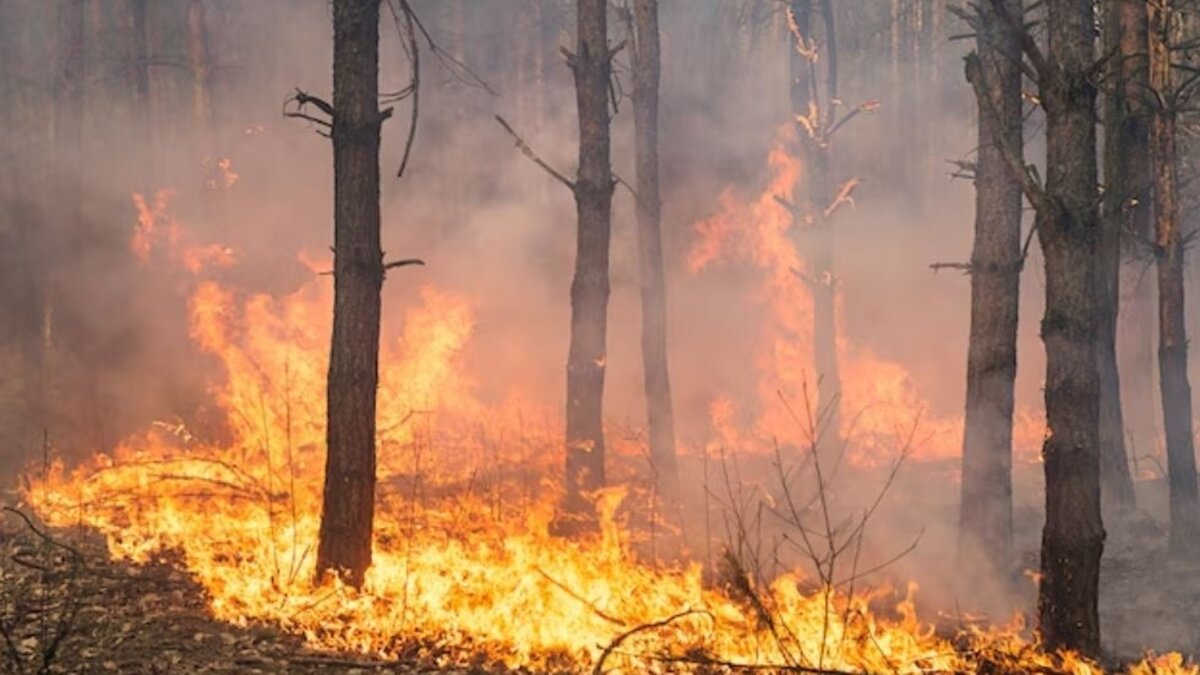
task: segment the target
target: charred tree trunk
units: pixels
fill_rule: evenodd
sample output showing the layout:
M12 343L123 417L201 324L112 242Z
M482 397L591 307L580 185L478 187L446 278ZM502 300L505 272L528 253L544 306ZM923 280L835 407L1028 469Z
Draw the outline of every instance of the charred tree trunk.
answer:
M332 342L328 376L327 451L322 517L316 569L319 577L333 571L358 587L371 561L376 461L375 436L382 284L384 275L380 234L380 130L383 117L378 108L378 63L380 0L333 0L334 41L332 138L334 151L335 209L335 292Z
M610 162L609 86L612 54L607 45L607 5L605 0L577 0L577 50L567 58L575 79L580 139L578 176L573 188L577 209L577 241L575 271L571 289L571 329L567 373L566 425L566 511L577 514L589 513L590 509L584 494L605 485L605 448L603 430L602 407L607 355L606 348L607 309L610 290L609 261L612 198L614 186Z
M1097 317L1096 296L1098 227L1096 137L1096 90L1089 72L1095 62L1093 10L1091 0L1049 0L1048 5L1048 71L1039 84L1047 121L1046 201L1038 209L1038 233L1045 260L1046 308L1041 331L1046 350L1045 406L1049 432L1043 446L1046 492L1046 517L1041 546L1041 581L1039 587L1039 628L1048 648L1066 647L1094 656L1099 650L1098 590L1100 562L1105 534L1101 519L1099 426L1100 384L1097 369Z
M1006 579L1013 563L1012 500L1012 426L1017 355L1017 339L1020 275L1023 266L1021 245L1022 187L1006 166L1000 143L1017 149L1023 146L1023 126L1020 65L1021 49L1018 36L1004 26L997 14L983 2L977 40L979 76L988 100L978 102L978 149L975 178L976 198L975 242L971 260L971 323L969 343L959 531L959 565L969 586L992 578ZM1021 15L1022 0L1004 0L1006 11L1013 16Z
M1192 401L1187 369L1187 339L1184 318L1183 242L1180 231L1175 96L1172 80L1169 42L1172 8L1171 0L1149 1L1149 76L1151 89L1157 102L1151 124L1151 150L1153 169L1154 210L1156 222L1155 250L1157 261L1159 309L1159 356L1160 382L1167 450L1169 487L1169 544L1171 553L1189 555L1200 549L1200 501L1198 497L1192 421Z
M1109 0L1106 30L1116 44L1107 45L1106 52L1117 48L1119 56L1113 59L1110 79L1116 95L1110 97L1106 122L1106 219L1116 219L1119 228L1130 235L1123 238L1121 245L1124 261L1120 272L1117 342L1118 367L1122 392L1122 415L1131 447L1127 454L1146 452L1154 447L1156 422L1154 374L1154 282L1146 272L1144 242L1154 240L1151 190L1150 115L1144 102L1149 87L1147 59L1147 3L1143 0Z
M790 94L793 115L797 120L798 146L803 165L804 184L796 187L795 194L803 196L803 207L794 211L793 234L807 264L807 276L813 299L813 348L818 380L818 408L829 432L837 439L841 435L840 377L837 351L836 278L834 274L833 233L824 216L832 199L829 176L828 108L837 98L837 62L832 13L827 0L820 0L814 13L814 0L790 0L789 9L794 25L791 35ZM826 64L826 94L823 107L820 92L818 61ZM819 49L814 36L813 22L815 18L823 19L824 42Z
M1142 1L1110 0L1104 6L1105 53L1115 52L1121 56L1110 61L1110 89L1105 98L1104 173L1104 216L1100 224L1098 275L1097 283L1099 323L1097 332L1100 384L1100 492L1106 513L1127 514L1136 507L1124 434L1120 371L1117 367L1117 318L1121 300L1121 230L1147 215L1148 201L1140 196L1146 185L1144 167L1138 166L1146 160L1145 138L1140 132L1146 130L1138 102L1145 92L1145 78L1139 79L1139 71L1144 72L1146 38L1145 5Z
M659 87L661 68L657 0L634 0L633 94L637 177L636 193L642 306L642 350L651 457L660 491L671 496L677 492L678 482L673 410L668 366L666 296L661 227L661 200L659 183L658 136Z

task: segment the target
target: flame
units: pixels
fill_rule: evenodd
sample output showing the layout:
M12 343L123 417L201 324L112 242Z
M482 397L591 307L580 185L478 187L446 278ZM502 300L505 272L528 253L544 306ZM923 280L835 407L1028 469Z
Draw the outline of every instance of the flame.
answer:
M25 495L47 521L58 526L85 525L102 533L113 556L143 562L170 548L205 589L214 616L237 625L266 621L303 636L312 647L391 657L412 656L414 647L436 663L461 663L481 654L510 666L577 671L603 657L610 672L655 672L671 669L674 658L697 664L789 664L861 672L972 672L989 663L1073 673L1099 673L1097 666L1072 654L1047 655L1021 636L1023 625L973 630L957 648L916 617L912 586L902 599L881 588L849 594L821 588L794 572L766 584L744 578L735 592L709 582L699 564L650 565L638 556L626 506L630 488L613 487L596 494L601 532L573 540L550 535L560 488L546 477L561 463L561 432L553 428L513 433L511 404L481 402L461 359L475 327L472 301L452 291L426 285L406 314L402 333L382 344L379 401L379 468L374 560L361 591L313 581L324 455L324 396L332 297L327 277L319 277L287 296L247 295L207 277L196 267L189 303L190 333L197 346L219 363L222 376L211 384L211 396L224 415L220 434L160 424L71 470L58 461L28 487ZM760 301L782 303L769 328L775 339L764 363L789 376L802 359L795 345L804 334L808 299L788 269L802 264L786 240L786 224L770 197L749 205L743 221L713 219L699 229L722 246L693 257L698 268L716 261L727 246L738 248L766 273ZM904 407L920 403L903 371L860 348L844 347L848 380L872 382L847 391L854 402L881 396ZM138 197L139 227L148 257L165 221L170 243L184 240L158 200L151 209ZM735 402L721 398L710 409L723 441L743 443ZM1148 657L1136 673L1198 673L1177 655ZM785 196L799 168L784 155L776 152L777 186ZM311 270L324 265L304 257Z
M694 225L696 237L687 259L690 272L699 273L718 264L740 265L756 272L759 286L755 299L765 310L761 328L764 345L758 356L760 413L755 430L760 439L795 439L800 430L792 412L775 404L780 393L792 400L801 400L809 384L806 379L815 369L812 353L813 301L809 285L836 285L836 279L811 277L793 239L793 228L812 226L812 217L802 215L800 224L793 225L794 187L804 171L799 161L786 150L794 145L794 130L783 131L767 159L772 174L764 191L747 201L729 188L720 195L716 214ZM919 460L951 460L961 455L962 417L931 416L929 402L920 394L907 368L874 354L870 347L846 335L840 321L836 333L841 383L841 436L849 440L848 459L861 466L880 465L895 456L897 449L911 443L909 458ZM1025 459L1032 461L1040 448L1045 426L1042 419L1026 410L1019 410L1014 421L1014 445ZM857 184L853 179L844 183L831 209L842 203L852 203L850 195ZM837 316L843 316L841 293L836 294ZM729 422L713 420L714 429Z

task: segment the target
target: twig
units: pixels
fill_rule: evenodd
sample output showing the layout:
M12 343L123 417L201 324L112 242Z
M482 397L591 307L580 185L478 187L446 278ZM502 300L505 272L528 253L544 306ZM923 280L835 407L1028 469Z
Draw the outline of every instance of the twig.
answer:
M661 620L637 626L626 631L618 636L602 651L593 668L592 675L603 675L603 665L606 659L626 640L639 633L664 627L677 620L694 614L707 613L699 610L688 609Z

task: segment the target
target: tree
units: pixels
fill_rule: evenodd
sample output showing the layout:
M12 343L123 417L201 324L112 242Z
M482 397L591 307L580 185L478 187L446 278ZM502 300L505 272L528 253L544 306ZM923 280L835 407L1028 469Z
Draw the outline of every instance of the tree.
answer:
M1114 53L1107 76L1110 84L1106 114L1105 217L1126 234L1121 240L1122 265L1119 281L1117 353L1122 391L1122 420L1133 452L1148 450L1154 444L1155 410L1154 372L1155 364L1153 326L1155 320L1154 285L1141 261L1145 256L1144 242L1153 240L1150 144L1150 113L1145 101L1149 87L1147 57L1147 4L1145 0L1107 0L1105 17L1106 53Z
M376 460L375 436L382 284L385 272L380 237L380 176L379 157L381 125L386 116L378 107L379 35L380 0L333 0L334 51L332 108L327 105L334 156L334 283L335 289L333 327L327 389L327 452L322 512L316 568L319 579L331 572L342 575L347 582L359 587L371 562Z
M959 565L967 585L1007 575L1013 560L1012 503L1012 426L1017 355L1018 302L1023 258L1021 243L1022 197L1020 184L1006 166L1001 147L1022 148L1023 128L1019 38L986 2L981 4L977 20L971 20L977 36L978 95L988 97L978 102L978 149L975 170L976 205L974 246L969 267L971 274L971 309L959 529ZM1005 12L1016 17L1021 11L1021 0L1003 0Z
M793 208L793 235L808 267L804 276L812 292L814 360L818 378L818 405L828 429L836 436L840 434L840 378L837 352L836 295L833 231L828 222L828 217L836 207L830 185L830 142L832 134L841 124L833 118L838 101L836 38L833 13L828 0L818 0L818 18L822 20L824 43L818 46L813 28L814 0L791 0L789 6L791 44L790 57L790 100L798 131L798 146L804 169L804 184L796 187L796 195L803 195L804 205ZM818 61L825 64L825 95L822 101Z
M566 426L566 511L577 514L591 510L583 494L605 485L605 450L602 413L607 354L606 347L607 308L610 291L609 264L611 225L611 204L614 187L610 161L609 91L612 56L616 53L607 46L607 3L603 0L577 0L577 50L566 57L575 79L579 132L579 165L576 179L571 185L577 209L577 240L574 278L571 287L571 323L567 375Z
M651 458L661 491L670 496L677 491L678 475L667 344L666 293L661 232L661 200L659 184L658 141L659 84L661 68L657 0L634 0L632 42L633 95L637 176L636 196L642 305L642 351Z
M1145 67L1145 11L1143 1L1107 0L1104 9L1105 52L1119 55L1109 60L1109 88L1106 96L1104 174L1105 190L1099 244L1099 263L1096 289L1099 295L1098 364L1101 386L1100 419L1102 500L1108 512L1118 514L1132 512L1136 504L1125 444L1125 429L1117 354L1117 323L1120 300L1121 232L1125 227L1135 228L1148 216L1148 200L1142 198L1147 157L1144 136L1145 122L1136 104L1144 94L1144 78L1139 78Z
M1098 612L1099 569L1105 535L1100 510L1100 382L1097 357L1098 296L1096 292L1099 225L1096 147L1094 14L1091 0L1048 0L1046 4L1047 53L1024 28L1024 16L1011 14L1001 0L988 0L1009 31L1017 32L1046 117L1046 179L1044 187L1022 159L1020 149L1005 143L999 146L1009 167L1036 211L1035 223L1045 262L1045 312L1041 329L1047 360L1044 394L1048 430L1043 447L1046 492L1045 521L1041 546L1041 577L1038 600L1039 631L1048 648L1070 648L1091 655L1098 654L1100 639ZM978 54L968 58L967 73L979 101L987 100Z
M1147 3L1149 18L1149 82L1154 101L1151 128L1155 230L1154 245L1158 276L1159 352L1160 381L1169 475L1169 548L1173 554L1193 554L1200 548L1200 499L1198 495L1192 421L1192 400L1187 368L1187 339L1184 318L1183 238L1180 231L1177 143L1177 105L1183 97L1173 82L1171 56L1171 29L1174 10L1171 0L1151 0Z

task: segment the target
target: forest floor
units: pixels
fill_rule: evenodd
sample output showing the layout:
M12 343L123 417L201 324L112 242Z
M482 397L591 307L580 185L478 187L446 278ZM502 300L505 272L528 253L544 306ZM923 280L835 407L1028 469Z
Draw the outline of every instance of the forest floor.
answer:
M303 639L268 626L239 627L215 620L208 610L203 588L183 570L182 563L167 554L145 565L112 560L101 538L45 530L40 523L27 524L10 510L0 520L0 673L19 675L54 673L177 675L237 673L306 675L318 673L351 674L396 673L492 673L498 670L484 666L451 670L417 656L405 661L372 661L360 655L315 652L305 647ZM0 494L0 506L16 503Z
M111 559L100 536L46 530L40 522L26 523L10 510L0 516L0 673L34 675L50 660L49 673L122 673L159 675L226 673L296 674L443 673L500 673L506 670L481 660L473 667L447 669L436 656L415 648L413 658L400 661L373 661L360 655L317 652L307 649L302 638L265 625L240 627L215 620L208 610L204 591L170 552L144 565ZM1165 530L1157 518L1144 510L1135 518L1110 525L1102 576L1101 620L1107 650L1114 663L1135 661L1149 649L1200 654L1200 564L1173 562L1165 554ZM1017 511L1018 542L1029 567L1036 568L1040 514ZM1142 501L1154 509L1160 486L1139 485ZM17 504L14 497L0 494L0 507Z

